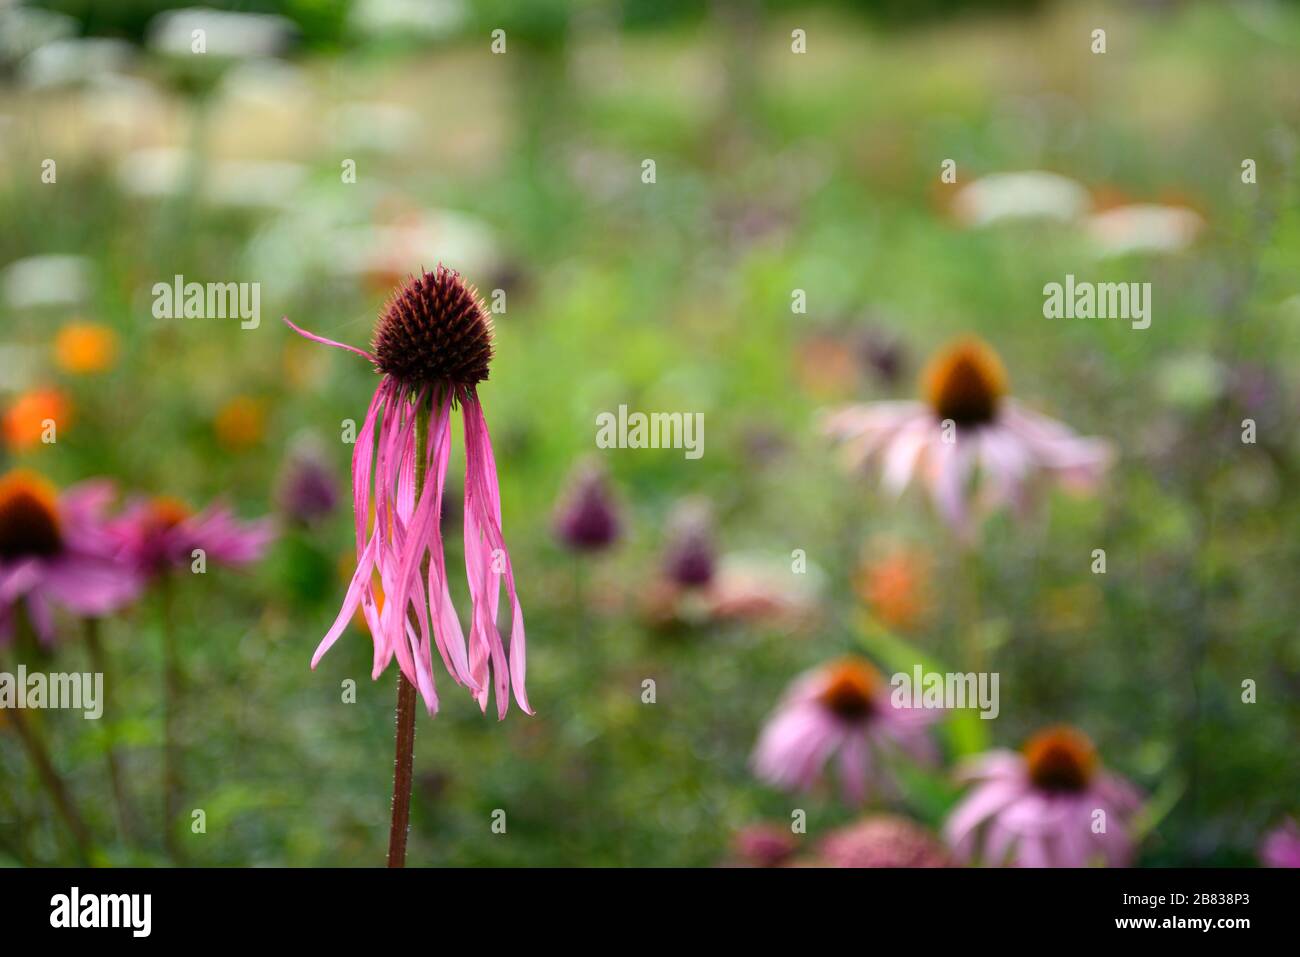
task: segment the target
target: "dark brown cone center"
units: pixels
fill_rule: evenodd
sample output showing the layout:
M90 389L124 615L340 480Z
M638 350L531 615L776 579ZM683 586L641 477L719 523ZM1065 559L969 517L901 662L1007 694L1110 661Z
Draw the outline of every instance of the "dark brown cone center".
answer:
M465 282L458 273L441 265L433 272L425 272L411 279L393 294L376 326L372 350L380 371L412 387L450 383L458 386L471 387L487 378L492 354L492 324L487 311L475 288Z

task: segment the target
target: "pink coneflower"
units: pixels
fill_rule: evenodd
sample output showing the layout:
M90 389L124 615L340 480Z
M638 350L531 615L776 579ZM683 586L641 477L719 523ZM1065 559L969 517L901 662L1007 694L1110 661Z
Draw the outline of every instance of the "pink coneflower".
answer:
M122 557L147 577L156 577L171 569L190 567L195 559L195 550L201 550L204 560L227 565L239 565L258 561L274 533L267 521L240 522L226 505L216 504L196 513L180 500L172 497L158 497L150 499L137 499L129 504L121 516L110 523L109 528L119 544Z
M1076 729L1061 726L1046 729L1027 741L1022 754L1004 750L989 752L975 759L962 774L963 779L980 782L952 813L943 831L957 858L965 862L977 857L990 866L1008 862L1027 867L1082 867L1102 858L1112 866L1128 866L1133 852L1128 822L1141 803L1139 792L1123 778L1100 769L1093 743Z
M142 578L132 566L116 561L116 544L105 528L104 511L115 493L107 482L91 481L72 487L60 495L52 484L31 472L13 471L0 478L0 640L8 639L17 607L21 601L39 640L48 645L54 638L53 610L56 605L83 617L97 617L112 613L138 597L142 588Z
M340 636L359 606L375 643L372 677L377 678L395 656L399 669L395 739L396 755L388 866L404 867L413 769L415 688L432 715L439 706L431 666L434 645L455 682L469 687L484 712L494 683L499 719L506 715L511 689L521 709L532 714L525 690L525 630L512 567L501 529L501 508L494 455L476 386L487 378L494 336L490 317L476 291L443 265L410 280L391 298L374 331L373 353L307 333L285 319L296 332L312 340L348 350L369 360L381 376L352 456L357 565L341 611L314 654L313 667ZM464 510L465 559L472 607L468 645L451 598L441 536L442 501L450 452L451 418L457 404L463 411L466 453ZM512 606L510 646L507 652L496 624L503 577ZM375 576L386 601L376 601ZM374 477L373 523L368 531Z
M198 571L197 563L201 556L203 571L209 562L227 565L247 564L260 558L273 533L267 521L241 523L225 505L214 505L196 514L176 498L135 499L108 528L118 547L119 561L146 580L159 584L164 690L163 750L164 844L178 863L183 859L175 825L181 810L180 752L174 727L182 696L182 670L180 650L176 647L172 607L171 571L182 569Z
M1280 825L1266 835L1259 848L1259 860L1264 866L1278 868L1300 868L1300 830L1294 818L1288 818Z
M761 733L752 761L757 775L777 787L793 790L808 790L818 781L824 765L836 755L844 797L855 804L865 801L873 785L888 782L880 763L883 758L897 751L920 760L929 760L933 750L923 728L938 717L939 711L894 707L889 686L874 667L854 657L820 668L797 679Z
M341 635L358 606L362 608L374 642L373 678L378 676L395 656L402 674L419 689L430 715L438 709L431 662L435 645L452 679L470 688L484 711L494 683L499 717L506 716L511 688L520 707L532 714L525 691L525 630L513 570L502 533L496 465L476 385L488 377L493 332L490 317L476 291L454 271L441 266L408 281L390 300L375 329L372 353L313 335L284 320L306 338L353 352L369 360L381 377L353 452L353 480L357 565L340 613L312 657L313 667ZM458 404L463 411L466 451L464 527L466 564L472 608L468 645L450 595L439 522L450 448L452 412ZM512 608L511 642L507 653L496 623L501 582L504 577ZM377 572L387 599L381 610L376 606L373 579ZM374 522L369 532L366 527L374 478Z
M843 442L849 461L856 466L880 459L885 488L897 495L915 478L924 484L944 519L962 534L969 532L969 503L971 480L978 466L982 475L981 496L986 507L1010 504L1021 509L1028 504L1028 491L1036 478L1053 478L1068 488L1087 489L1093 487L1112 460L1112 449L1104 440L1080 437L1061 423L1027 409L1006 395L1006 373L994 350L978 339L966 338L934 357L922 378L926 401L887 401L844 407L831 414L825 422L825 432Z

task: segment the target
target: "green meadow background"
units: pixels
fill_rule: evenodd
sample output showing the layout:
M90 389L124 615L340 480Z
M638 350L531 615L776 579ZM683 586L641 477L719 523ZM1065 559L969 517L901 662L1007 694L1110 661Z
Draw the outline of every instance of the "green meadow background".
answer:
M864 653L884 669L967 668L972 647L1002 676L998 720L958 716L941 726L942 767L907 770L888 808L937 829L960 792L947 773L958 758L1066 721L1089 733L1106 764L1146 791L1141 865L1253 865L1260 836L1298 808L1300 503L1297 499L1300 9L1289 3L985 3L539 2L438 5L423 29L383 28L377 5L290 0L222 6L278 12L298 24L299 42L278 60L241 60L198 73L148 46L146 24L163 3L33 3L51 28L124 41L132 53L113 78L33 83L15 32L0 29L0 271L29 256L81 256L86 288L71 301L32 305L0 298L0 407L35 389L57 389L69 409L55 445L4 446L0 466L36 469L61 485L107 475L124 491L231 502L244 518L278 514L276 490L291 451L314 442L343 490L343 507L310 529L287 522L263 563L178 580L183 807L206 812L206 834L180 824L184 861L198 865L380 865L391 789L394 672L370 682L371 641L352 628L313 673L308 659L340 606L352 545L344 419L361 421L377 380L364 361L296 338L278 318L363 347L396 274L446 261L485 292L506 290L491 378L480 389L499 463L505 528L528 625L530 697L538 715L487 716L442 673L442 713L418 719L412 865L713 865L728 861L739 829L808 811L807 845L860 815L831 789L790 797L757 782L747 765L761 723L795 675L837 655ZM913 397L927 355L967 332L998 349L1020 401L1116 445L1120 457L1102 492L1084 500L1051 493L1028 522L995 515L965 554L916 490L892 501L873 476L846 475L815 426L821 410L850 401ZM110 712L98 723L58 711L32 715L96 838L96 863L166 865L159 794L162 692L158 595L105 624ZM987 173L1045 168L1077 180L1097 199L1186 204L1205 218L1204 235L1182 254L1095 260L1079 224L1028 223L964 230L949 212L953 190ZM670 516L687 498L710 503L720 555L788 570L795 549L808 556L806 577L784 583L812 607L798 622L664 615L659 580ZM75 863L73 849L17 739L0 722L0 864ZM552 511L575 464L593 457L610 473L626 532L611 551L575 557L554 538ZM1042 286L1066 277L1153 283L1153 324L1042 318ZM594 417L619 408L704 413L705 454L696 462L673 450L597 450ZM261 321L153 318L151 287L173 278L261 283ZM899 628L861 598L859 563L902 542L931 568L918 621ZM56 363L55 336L74 320L111 328L119 345L109 369L79 376ZM46 656L22 649L28 669L89 670L77 623L61 619L61 642ZM137 833L118 834L102 755L111 740L124 761ZM868 361L888 341L897 375ZM1107 574L1089 573L1094 548L1107 550ZM957 161L957 186L939 182L945 158ZM461 563L456 521L450 526L449 565ZM1256 160L1257 184L1241 183L1242 159ZM1107 53L1089 52L1095 28L1107 30ZM1257 444L1240 442L1245 417L1257 421ZM806 30L807 54L791 53L793 29ZM807 292L807 314L791 313L793 289ZM506 53L491 53L491 30L505 29ZM41 183L44 159L57 161L57 183ZM507 833L491 832L493 810L507 811Z

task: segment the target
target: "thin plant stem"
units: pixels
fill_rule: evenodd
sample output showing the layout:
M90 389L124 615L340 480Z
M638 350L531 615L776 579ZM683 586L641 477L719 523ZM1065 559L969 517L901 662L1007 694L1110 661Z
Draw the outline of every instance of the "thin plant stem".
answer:
M587 568L584 558L580 555L575 555L573 562L573 595L575 630L580 642L584 647L588 645L591 631L587 601Z
M163 693L164 705L163 726L163 834L164 846L175 862L182 863L182 852L175 831L175 825L178 815L181 787L176 723L181 694L181 678L175 645L174 622L174 587L170 576L164 575L160 585L160 599L164 681Z
M387 867L392 868L405 867L412 790L416 707L416 688L398 668L395 722L395 763ZM431 403L439 400L435 396L421 402L416 409L415 440L415 478L414 499L418 503L423 492L427 468L426 457Z
M984 636L982 632L982 609L979 558L975 547L966 547L961 549L959 557L964 617L964 621L959 622L959 630L963 638L965 666L979 673L984 671L985 665Z
M124 841L130 841L132 834L131 812L120 764L115 747L115 736L111 715L105 751L106 762L121 834ZM85 638L94 671L105 677L103 710L109 711L107 690L110 686L107 680L106 657L100 635L100 619L92 617L84 619Z
M401 868L405 866L413 776L413 757L415 734L416 688L399 669L397 683L397 698L395 728L395 766L387 866L391 868Z
M65 823L74 841L79 859L82 864L90 864L93 843L88 830L72 799L68 788L56 769L36 727L29 723L22 708L15 707L7 710L6 715L36 769L42 784L48 792L56 810ZM24 614L18 614L18 627L22 629L28 626Z

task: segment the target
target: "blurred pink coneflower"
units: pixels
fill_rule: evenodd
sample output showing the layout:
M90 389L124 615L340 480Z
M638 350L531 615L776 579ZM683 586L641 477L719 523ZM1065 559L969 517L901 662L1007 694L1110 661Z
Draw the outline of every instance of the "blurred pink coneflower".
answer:
M783 825L760 823L746 826L733 837L732 845L737 865L751 867L774 867L783 865L797 852L799 844L789 827Z
M1073 728L1062 726L1042 730L1027 742L1022 753L999 749L976 757L960 774L964 780L979 782L969 795L954 809L943 831L957 858L965 863L977 857L990 866L1010 863L1028 867L1082 867L1102 859L1112 866L1128 866L1134 852L1128 824L1141 802L1140 793L1126 780L1101 768L1091 739Z
M46 645L54 639L53 609L56 605L84 618L110 614L139 597L143 579L134 567L116 560L117 545L106 529L104 513L115 492L110 484L100 480L85 482L59 493L52 484L34 473L18 470L0 477L0 641L9 639L17 606L22 602L37 637Z
M892 815L876 815L832 832L822 840L817 861L826 866L844 868L931 868L952 866L951 858L939 840L923 827L905 818Z
M1007 396L1006 372L996 353L981 340L966 337L934 356L923 376L925 401L886 401L843 407L828 415L823 429L842 443L849 462L856 467L879 459L885 488L897 495L915 478L925 486L943 518L962 535L970 532L970 482L977 466L982 474L980 492L985 508L1009 504L1022 511L1029 503L1029 489L1035 480L1049 477L1070 488L1085 490L1094 486L1112 461L1113 451L1105 440L1080 437L1062 423L1029 410Z
M376 325L371 352L310 334L285 319L292 329L309 339L356 353L371 362L381 377L355 445L352 470L357 562L342 608L312 658L313 668L341 635L358 607L362 608L374 642L373 677L377 678L395 656L402 674L417 687L431 715L439 707L432 672L432 650L435 646L454 681L469 688L484 711L494 683L499 717L506 716L511 688L520 707L532 714L525 691L525 630L513 572L501 528L501 513L495 461L476 385L488 377L493 331L489 315L476 290L443 265L410 280L394 294ZM458 404L463 411L466 451L464 527L466 563L472 607L468 645L450 595L439 520L449 458L452 414ZM510 643L506 650L496 624L502 578L513 610ZM372 579L376 571L388 600L378 608ZM367 530L374 480L374 522ZM427 555L427 577L421 570Z
M1259 861L1267 867L1284 868L1300 868L1300 830L1294 818L1289 818L1265 836L1259 848Z
M226 505L216 504L196 513L178 499L164 496L137 500L128 504L122 515L110 523L109 527L120 548L122 558L133 565L143 576L156 577L171 569L190 566L195 559L194 550L201 550L205 560L228 565L248 564L260 558L273 535L271 525L266 521L240 522Z
M923 729L941 715L940 711L894 707L889 686L875 668L858 658L848 658L807 673L796 680L762 731L752 760L756 774L771 784L788 790L807 790L817 782L826 763L837 755L842 789L847 801L864 803L874 785L889 783L879 762L893 751L919 760L930 760L933 748Z

